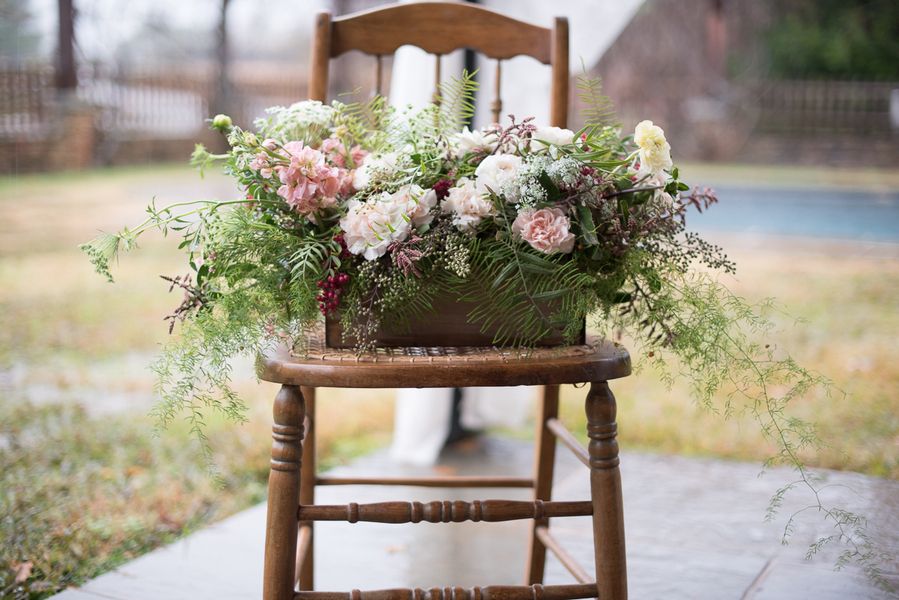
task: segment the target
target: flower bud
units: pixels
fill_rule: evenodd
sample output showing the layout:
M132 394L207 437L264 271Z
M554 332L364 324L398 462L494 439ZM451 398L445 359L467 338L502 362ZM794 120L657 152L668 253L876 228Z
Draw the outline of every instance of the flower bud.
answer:
M229 116L222 114L217 114L212 120L212 128L221 132L225 132L231 129L232 125L232 120Z

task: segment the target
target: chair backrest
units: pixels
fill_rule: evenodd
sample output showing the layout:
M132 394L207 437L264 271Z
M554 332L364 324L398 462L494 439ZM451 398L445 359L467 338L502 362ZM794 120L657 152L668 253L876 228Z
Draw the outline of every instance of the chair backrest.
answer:
M519 55L529 56L551 67L550 121L553 126L566 127L568 114L569 68L568 23L564 17L557 17L552 28L539 27L472 4L457 2L430 1L394 4L336 18L327 12L318 13L312 45L309 92L310 99L327 101L330 59L352 50L375 56L375 93L382 93L382 56L392 54L402 45L414 45L435 56L435 89L440 80L440 57L460 48L470 48L496 60L496 73L492 106L494 121L499 121L502 108L500 89L502 60Z

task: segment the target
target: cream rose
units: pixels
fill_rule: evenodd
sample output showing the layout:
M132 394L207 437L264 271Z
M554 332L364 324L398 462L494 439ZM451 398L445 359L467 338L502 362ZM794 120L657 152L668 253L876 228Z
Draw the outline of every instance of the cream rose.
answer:
M453 213L452 224L461 231L468 232L473 232L482 219L495 214L494 207L491 201L486 197L478 193L475 182L467 178L461 178L456 185L448 190L448 194L441 206L442 213Z
M653 124L651 120L643 120L635 127L634 140L639 149L640 169L642 173L658 174L672 167L673 163L670 154L670 146L666 139L662 128Z
M503 185L515 178L521 165L522 161L520 157L509 154L499 154L486 157L478 166L475 172L477 190L480 194L501 193Z
M537 210L526 210L520 213L512 224L512 230L535 249L548 254L557 252L566 253L572 252L576 236L570 232L570 221L559 208L544 208Z
M339 222L348 249L352 254L361 255L368 260L374 260L384 255L392 242L405 240L410 233L411 223L404 204L393 200L390 195L385 194L364 202L352 199L347 205L347 214Z

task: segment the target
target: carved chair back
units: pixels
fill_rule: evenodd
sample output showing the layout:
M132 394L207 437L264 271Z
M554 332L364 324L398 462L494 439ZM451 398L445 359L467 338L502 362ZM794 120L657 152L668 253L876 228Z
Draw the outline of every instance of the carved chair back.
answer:
M330 60L354 49L375 57L375 93L381 94L383 81L383 56L391 55L402 45L414 45L435 56L435 91L440 80L442 56L460 48L471 48L496 61L495 66L494 98L491 105L494 121L499 122L502 109L500 90L502 61L518 55L529 56L551 67L550 124L559 127L567 127L569 77L568 21L562 17L556 17L552 28L545 28L511 18L488 9L467 3L430 1L394 4L334 19L329 12L318 13L316 21L311 59L309 93L311 99L327 101Z

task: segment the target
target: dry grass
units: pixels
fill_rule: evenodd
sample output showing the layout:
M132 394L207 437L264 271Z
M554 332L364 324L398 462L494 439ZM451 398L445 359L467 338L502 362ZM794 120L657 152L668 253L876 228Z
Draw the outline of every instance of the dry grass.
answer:
M824 448L806 457L811 465L895 478L899 478L899 384L899 367L895 359L899 350L899 253L891 257L880 248L881 259L864 255L863 247L823 242L785 242L772 246L732 239L727 245L739 267L739 277L729 282L731 289L751 300L776 297L784 312L772 315L780 331L769 341L788 351L802 364L831 378L838 391L833 399L811 396L792 404L791 413L817 424ZM705 455L762 461L773 451L750 416L738 414L727 420L694 404L682 385L669 390L648 370L613 385L619 400L619 420L623 445L662 452ZM582 424L579 392L568 390L562 395L567 419L577 428Z
M17 596L40 595L90 576L213 519L218 519L262 498L268 460L270 402L275 386L255 382L250 365L238 365L239 386L251 407L249 424L240 428L212 421L212 437L227 486L224 493L212 486L181 425L155 439L145 414L152 404L152 380L145 366L168 334L161 318L178 300L156 276L184 271L174 241L153 237L117 271L118 283L112 286L96 275L75 246L98 228L112 229L141 219L143 206L156 194L161 203L187 197L225 196L232 193L226 180L213 176L204 181L182 166L0 179L0 458L2 465L0 588L9 595L13 563L33 562L33 573ZM896 334L899 329L899 261L895 247L840 246L826 243L722 240L741 268L732 288L751 299L776 296L788 314L807 321L798 327L789 316L778 317L782 332L777 341L808 366L827 374L848 395L833 402L813 397L796 403L796 413L817 422L827 448L809 459L813 464L899 478L899 367ZM622 447L759 460L771 451L751 419L739 415L727 421L694 405L683 389L666 390L649 371L616 384ZM320 437L326 465L387 442L393 406L390 392L325 390L320 394ZM563 391L563 418L580 429L582 390Z

